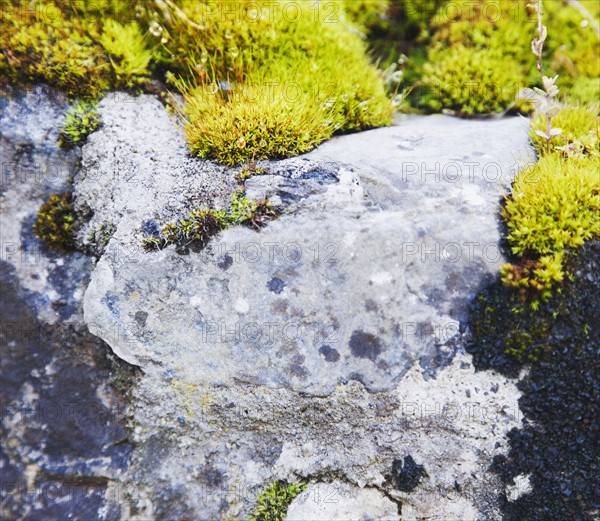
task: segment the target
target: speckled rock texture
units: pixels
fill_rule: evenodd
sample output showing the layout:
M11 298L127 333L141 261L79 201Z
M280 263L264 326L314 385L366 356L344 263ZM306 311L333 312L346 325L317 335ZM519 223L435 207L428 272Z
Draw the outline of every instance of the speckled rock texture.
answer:
M0 404L1 411L0 438L0 518L4 520L61 520L68 519L117 521L121 514L121 486L132 450L125 424L126 395L115 382L129 371L124 363L116 360L107 345L89 332L83 321L82 298L92 270L94 259L81 253L58 255L44 247L34 236L32 228L39 207L49 194L69 189L69 180L79 169L80 150L64 151L57 147L58 132L68 107L66 98L41 86L28 91L12 91L6 96L0 96L0 159L2 170L0 189L0 241L2 252L0 263Z
M82 315L90 332L106 343L119 358L142 369L129 391L128 430L112 434L107 425L98 428L110 446L131 448L117 470L103 478L102 495L112 491L113 503L100 502L89 507L85 519L176 520L247 519L262 488L272 480L309 481L308 491L341 487L345 492L338 506L301 504L299 496L290 508L289 519L323 515L341 519L399 519L500 520L505 483L489 466L509 452L507 432L522 425L516 379L490 371L476 372L464 346L469 303L505 260L499 247L498 205L519 166L530 159L526 120L462 121L441 116L400 118L394 127L335 138L304 157L258 164L267 172L244 181L249 198L269 197L282 215L259 232L235 226L221 233L202 251L194 247L143 252L141 238L204 204L222 208L239 186L234 170L189 157L181 129L155 97L114 93L100 103L103 126L72 156L55 150L53 132L39 141L50 148L39 157L65 154L62 160L73 165L73 199L81 224L77 240L82 251L93 251L97 257L77 253L61 259L47 252L41 265L29 271L7 259L40 319L52 324ZM43 195L65 186L66 177L57 186L44 187L39 194L12 182L7 187L20 197L3 204L2 222L18 217L9 227L11 240L26 236L40 247L29 230ZM56 127L66 108L46 93L42 100L57 116L48 129ZM105 249L93 249L90 238L108 228L114 231ZM49 272L82 263L62 276L28 280L35 271ZM25 135L40 122L23 120ZM21 383L18 392L24 395L30 388ZM84 356L75 349L71 363ZM69 383L77 373L63 375Z
M83 147L82 168L75 181L75 202L93 215L90 227L112 219L117 229L95 269L84 299L85 318L92 332L107 342L119 357L141 367L144 373L132 403L137 448L129 475L138 495L129 513L132 519L179 517L208 519L247 516L261 487L273 479L293 481L303 478L322 484L341 474L350 485L379 488L409 516L440 516L445 519L499 519L499 477L487 471L494 456L506 452L506 432L520 424L515 383L494 373L475 373L461 346L461 323L465 320L469 301L504 260L499 248L498 204L520 165L529 159L527 120L511 119L488 122L458 121L444 117L406 118L391 128L337 138L301 158L259 164L267 173L247 179L244 188L250 198L269 197L282 215L259 232L235 226L221 233L203 250L170 247L148 254L139 246L144 235L204 204L222 207L235 187L233 172L182 157L183 138L157 100L144 96L120 105L108 96L100 106L104 125ZM398 489L393 469L409 455L425 472L410 491ZM118 178L94 174L111 171L112 151L129 151Z

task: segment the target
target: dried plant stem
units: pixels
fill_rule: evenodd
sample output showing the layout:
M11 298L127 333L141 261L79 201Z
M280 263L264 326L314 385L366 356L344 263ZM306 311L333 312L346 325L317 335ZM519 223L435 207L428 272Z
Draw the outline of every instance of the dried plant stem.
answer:
M559 105L552 100L558 95L559 90L555 84L558 76L551 78L544 76L543 59L542 61L544 43L547 37L547 28L543 23L543 7L542 0L535 0L530 6L536 11L538 23L537 29L538 37L532 41L532 50L537 58L536 68L540 72L544 89L535 89L539 94L545 96L540 110L547 117L547 127L545 132L536 129L535 133L546 140L546 153L550 154L552 138L561 134L561 129L552 127L552 118L557 114L560 109Z

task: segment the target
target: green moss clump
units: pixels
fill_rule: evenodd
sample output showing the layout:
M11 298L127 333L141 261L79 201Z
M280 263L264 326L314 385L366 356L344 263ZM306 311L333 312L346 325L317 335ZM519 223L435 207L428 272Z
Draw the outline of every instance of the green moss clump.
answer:
M251 201L246 198L242 190L234 193L226 210L204 209L192 210L186 218L168 224L162 228L159 236L148 236L143 239L142 246L146 251L159 250L169 245L173 244L179 247L186 247L193 244L197 245L201 248L205 247L211 239L221 231L230 226L237 225L249 226L256 230L265 225L267 221L275 219L277 215L271 204L267 200Z
M308 151L337 132L354 131L390 124L393 110L379 72L370 64L363 41L342 18L344 4L340 4L340 12L336 13L317 3L310 9L299 3L291 12L289 5L270 0L260 3L264 11L257 13L256 2L241 0L237 2L225 2L217 12L204 2L180 2L180 9L165 13L157 22L161 41L165 40L161 56L167 65L177 67L170 58L177 55L188 68L177 68L178 76L171 76L172 81L183 94L186 102L182 115L188 120L187 131L188 141L193 154L232 165L257 159L287 157ZM231 8L232 17L225 16L226 8Z
M510 233L508 237L514 254L547 254L581 246L585 240L600 236L600 158L575 158L565 161L558 155L552 155L541 158L539 162L520 173L517 177L512 188L513 196L507 200L502 216L507 220Z
M569 106L562 108L552 120L552 125L562 130L561 134L553 138L551 142L551 153L561 152L565 158L572 156L591 156L600 154L600 130L599 109L597 104L586 106ZM531 139L539 155L546 155L546 140L535 134L535 130L546 131L547 119L541 114L537 114L532 121Z
M141 82L150 74L148 68L152 58L152 52L146 48L145 38L136 22L125 25L109 18L104 24L100 41L110 57L118 85L132 87Z
M429 111L439 111L442 107L467 114L502 112L511 108L530 111L530 104L519 102L517 96L520 89L530 85L540 85L540 78L531 60L531 35L535 25L535 14L528 4L528 0L452 0L440 4L437 14L430 19L426 62L422 68L422 89L412 99L416 107ZM584 97L586 101L596 101L598 96L587 98L595 95L600 77L598 55L598 38L593 29L580 12L564 0L544 2L549 35L545 48L544 68L548 76L560 75L562 89L568 96L572 88L577 90L579 98ZM496 83L495 90L500 95L491 95L486 87L491 82ZM440 95L436 97L435 84L447 85L452 87L439 89ZM465 96L464 90L470 91L472 97Z
M59 134L59 146L66 148L70 148L81 145L85 142L89 134L97 130L101 124L100 114L97 110L97 103L84 101L81 100L73 104L66 115L65 120Z
M510 232L508 238L513 253L524 260L519 264L503 266L501 272L503 282L508 286L517 289L522 298L538 293L546 300L552 295L551 288L564 279L564 254L575 250L589 240L600 237L600 156L564 158L555 153L541 158L539 162L519 173L512 187L512 195L507 200L502 213ZM534 308L540 304L535 296L531 300Z
M481 50L461 45L457 45L449 49L430 53L431 63L424 66L425 80L427 87L420 102L432 110L439 111L445 109L452 110L462 115L484 114L503 111L516 99L520 86L517 81L519 70L514 62L504 59L502 55L492 50Z
M275 481L271 483L259 494L255 508L253 512L249 517L250 521L283 521L289 505L293 499L306 489L307 485L305 482L294 484L288 484L282 481Z
M76 17L67 7L70 2L29 2L12 0L4 7L0 19L0 73L1 81L15 83L44 81L59 88L72 97L98 97L111 86L111 67L102 47L97 41L98 33L96 20L92 17Z
M33 226L35 236L53 249L61 253L72 252L75 248L75 236L74 227L75 219L72 202L72 197L70 193L52 194L42 205L38 213L37 219Z

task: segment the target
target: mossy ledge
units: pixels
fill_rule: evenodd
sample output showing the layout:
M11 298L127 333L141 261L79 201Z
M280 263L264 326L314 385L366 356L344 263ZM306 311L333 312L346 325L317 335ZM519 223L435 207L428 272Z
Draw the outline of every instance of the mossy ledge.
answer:
M288 6L276 1L229 0L220 2L178 0L125 2L118 0L91 2L10 0L3 10L0 26L0 71L3 82L23 84L42 81L58 87L72 97L97 99L109 90L118 89L157 91L153 80L159 80L159 91L165 91L165 81L184 94L185 104L179 110L185 121L190 150L196 155L231 165L254 159L282 158L308 151L337 132L357 131L391 124L393 107L385 88L381 73L369 60L366 46L346 9L354 0L336 0L326 4L298 2L292 14Z

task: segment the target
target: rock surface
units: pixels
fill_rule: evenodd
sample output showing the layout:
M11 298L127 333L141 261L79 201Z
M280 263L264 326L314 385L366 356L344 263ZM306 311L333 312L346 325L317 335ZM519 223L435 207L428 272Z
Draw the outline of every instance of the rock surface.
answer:
M59 130L68 106L66 98L40 86L28 92L13 92L10 97L0 97L0 154L2 169L0 201L0 243L3 249L0 264L0 376L1 438L0 451L1 493L0 518L8 520L87 519L120 520L120 486L132 449L124 424L125 396L113 386L120 363L111 362L112 353L104 343L90 333L83 322L82 297L93 267L93 259L80 253L59 256L42 246L31 231L40 204L50 193L68 190L69 180L79 168L80 150L66 152L56 146Z
M397 506L376 489L363 489L343 483L338 483L311 485L294 500L287 511L286 521L369 521L400 521Z
M278 172L248 184L250 193L302 199L259 234L242 227L229 228L201 252L182 256L174 247L150 254L140 251L143 223L167 221L183 216L194 194L219 191L219 173L212 173L211 185L186 183L186 196L175 200L184 185L172 184L171 156L181 147L158 121L152 138L137 132L139 114L151 115L163 108L154 100L140 98L137 103L102 112L108 126L93 135L83 151L83 169L76 184L76 200L89 204L97 220L108 214L117 217L117 230L107 252L98 263L85 296L86 322L124 359L148 373L170 371L182 380L200 385L231 385L235 381L271 386L284 386L317 395L329 395L338 384L357 379L372 391L391 390L410 366L452 349L449 343L465 315L467 302L486 275L495 272L504 260L499 250L498 201L514 175L516 155L526 155L526 120L454 123L443 117L407 120L394 127L336 139L304 158L313 163L314 177L291 179ZM134 188L126 176L99 189L98 182L90 182L90 172L109 171L113 158L102 151L124 149L125 143L139 155L156 161L136 170ZM162 201L169 201L169 219L159 209ZM119 111L119 125L111 125L113 113ZM332 172L332 160L346 163ZM327 157L326 167L311 158ZM305 189L321 182L326 189ZM439 178L429 179L427 172L439 172ZM193 180L195 170L182 169ZM294 197L297 184L303 197Z
M505 485L489 469L493 457L507 453L507 431L522 424L515 381L490 371L475 372L464 350L462 328L470 300L504 260L499 249L498 204L520 162L529 155L526 120L462 121L440 116L402 119L393 127L334 139L304 157L260 164L268 172L244 182L249 197L269 196L283 214L259 233L242 227L228 228L203 250L169 248L148 254L139 247L142 237L204 203L222 207L237 188L233 171L187 157L183 134L158 101L150 96L131 97L118 93L107 96L100 104L103 125L81 150L81 168L75 168L73 191L78 213L88 219L77 237L83 248L106 226L115 230L88 280L92 259L81 254L63 260L82 259L73 274L60 278L74 281L62 300L72 304L69 316L81 317L76 288L86 287L82 310L90 331L109 344L118 357L143 368L128 408L134 453L105 483L118 482L118 504L122 520L247 518L262 487L271 480L310 480L310 491L338 483L353 500L321 513L340 517L350 507L353 519L392 515L403 520L429 517L449 520L501 519L499 499ZM17 215L22 205L29 204L10 236L22 236L41 201L39 197L11 184L24 202L12 201L5 215ZM41 303L58 299L46 283L28 287ZM382 498L379 512L347 506ZM34 311L48 322L60 320L41 304ZM307 513L297 498L289 512L290 520ZM38 270L53 270L62 260L48 257ZM30 273L13 266L21 282Z
M473 373L468 356L462 354L460 327L470 299L504 260L499 249L498 205L520 163L528 158L527 120L457 121L445 117L407 118L394 127L335 139L302 158L261 164L268 172L245 181L245 188L250 197L268 196L282 209L282 216L258 233L240 226L227 229L202 251L178 251L173 247L147 254L139 248L144 233L183 216L202 200L221 208L233 189L231 171L215 169L208 178L195 173L206 167L181 157L182 137L178 137L158 101L144 96L118 107L109 98L100 105L105 124L83 149L83 167L76 180L75 200L90 207L97 225L113 216L117 230L95 269L84 299L85 318L91 331L103 338L119 356L145 371L132 403L137 449L129 475L137 494L131 518L174 516L211 519L248 514L259 489L272 479L296 480L341 475L351 484L383 490L401 506L405 516L440 516L446 519L499 519L498 493L503 485L487 470L494 455L505 452L507 431L520 424L515 383L493 373ZM128 176L89 179L93 172L110 170L110 150L135 149L137 186L129 187ZM393 463L411 455L428 473L411 492L396 490L392 473ZM139 130L140 113L152 123L152 137Z

